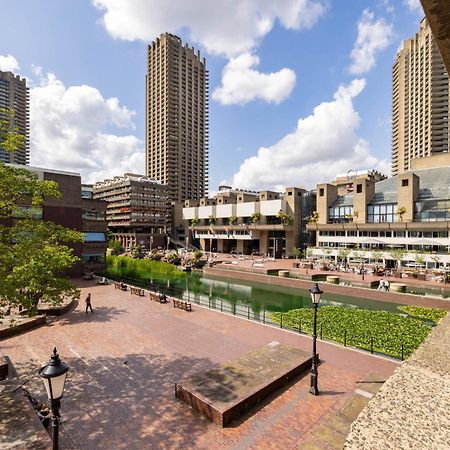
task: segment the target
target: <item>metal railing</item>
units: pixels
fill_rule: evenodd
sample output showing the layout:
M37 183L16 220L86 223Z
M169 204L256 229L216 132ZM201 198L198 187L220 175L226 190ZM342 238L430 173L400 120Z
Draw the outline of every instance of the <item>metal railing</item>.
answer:
M312 336L312 330L309 326L311 321L305 321L299 320L296 326L288 325L284 319L285 313L279 312L268 311L264 308L260 309L252 308L252 306L230 301L224 299L193 292L181 286L173 286L154 281L153 282L125 277L121 277L118 281L141 287L150 291L162 293L170 297L182 300L224 313L251 320L267 325L297 333L303 335ZM403 361L405 357L409 356L415 349L411 349L403 343L396 345L392 345L397 351L390 353L377 350L377 343L381 342L381 338L370 335L366 337L365 342L361 342L361 334L356 335L344 329L340 339L333 339L326 335L326 323L325 325L319 321L317 325L317 336L319 340L337 343L347 347L355 348L381 356L385 356ZM280 320L274 320L272 314L280 314Z

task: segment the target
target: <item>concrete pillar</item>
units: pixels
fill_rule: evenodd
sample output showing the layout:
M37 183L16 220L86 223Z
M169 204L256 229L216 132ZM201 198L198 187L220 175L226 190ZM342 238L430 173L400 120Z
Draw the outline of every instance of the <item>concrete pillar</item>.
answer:
M243 253L244 251L244 241L242 240L236 240L236 251L239 253Z
M259 250L260 254L262 254L264 255L268 253L268 231L262 230L260 232L260 236L259 240L260 240Z

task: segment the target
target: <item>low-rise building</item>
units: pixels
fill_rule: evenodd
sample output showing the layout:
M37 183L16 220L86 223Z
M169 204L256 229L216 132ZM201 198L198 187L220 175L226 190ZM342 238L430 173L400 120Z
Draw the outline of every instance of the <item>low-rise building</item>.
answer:
M124 176L119 176L93 184L93 198L107 201L107 209L106 213L108 228L113 234L115 239L119 241L125 249L130 249L134 245L140 245L146 249L166 246L166 237L170 224L170 203L168 197L167 186L160 183L148 177L139 174L125 173Z
M221 186L218 192L214 198L204 198L199 201L186 200L183 209L183 219L188 226L194 240L198 240L200 247L203 251L217 252L270 255L277 258L291 256L294 247L306 247L305 236L302 232L305 227L305 219L314 209L314 194L303 189L293 187L287 189L283 194L276 192L266 191L256 192L234 189L228 186Z
M350 192L340 194L334 182L319 184L317 188L317 204L315 218L307 226L308 230L316 233L316 247L311 251L315 256L340 259L343 255L351 260L365 262L382 260L387 267L393 267L398 264L411 267L423 266L434 268L450 265L450 234L450 166L414 170L377 182L366 175L352 179L353 187Z
M83 243L78 243L71 245L75 254L81 260L67 273L72 276L79 276L89 272L103 273L105 269L106 239L106 220L105 216L106 202L95 200L85 194L86 188L82 188L80 173L76 173L19 165L12 165L15 167L28 170L36 175L39 180L55 181L61 194L60 198L46 197L42 208L31 208L26 205L20 205L16 208L12 217L5 222L8 226L19 220L31 217L38 220L42 219L82 232L84 236Z

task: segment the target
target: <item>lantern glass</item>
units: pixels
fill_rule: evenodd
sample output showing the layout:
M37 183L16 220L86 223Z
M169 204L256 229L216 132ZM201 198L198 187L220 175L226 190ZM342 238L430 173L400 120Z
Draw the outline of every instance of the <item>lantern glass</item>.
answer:
M323 291L321 290L320 289L317 282L313 288L309 290L310 292L312 302L314 305L318 305L320 301Z
M56 400L62 398L65 384L65 381L67 376L67 372L66 372L58 376L51 378L43 378L43 380L47 394L47 395L50 400Z

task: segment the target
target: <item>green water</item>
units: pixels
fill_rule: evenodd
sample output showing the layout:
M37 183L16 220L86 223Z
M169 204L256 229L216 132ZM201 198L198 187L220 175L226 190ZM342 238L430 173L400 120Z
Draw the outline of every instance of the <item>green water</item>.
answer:
M142 285L156 291L194 302L210 302L213 307L219 308L219 303L228 306L234 306L249 307L254 312L265 310L272 312L285 312L289 310L298 308L311 307L311 299L308 291L295 288L290 288L273 284L266 284L206 276L199 273L190 273L182 277L169 275L150 278L148 282L141 282ZM399 312L396 304L369 300L362 297L358 298L326 293L327 286L323 283L321 287L324 292L320 305L329 305L355 307L366 309ZM365 291L361 290L361 296Z

